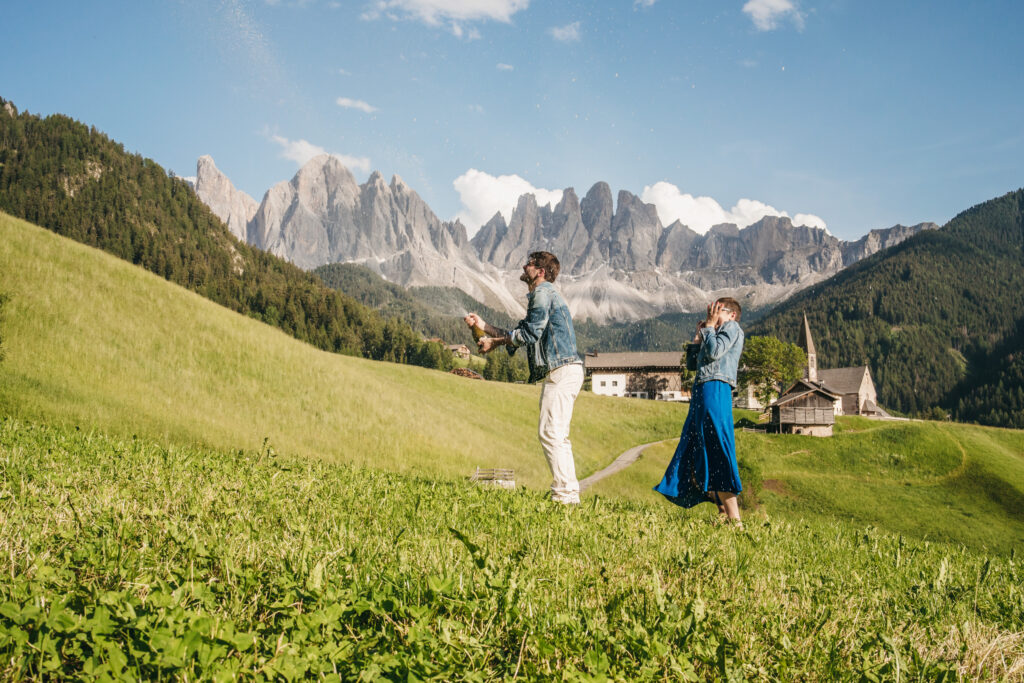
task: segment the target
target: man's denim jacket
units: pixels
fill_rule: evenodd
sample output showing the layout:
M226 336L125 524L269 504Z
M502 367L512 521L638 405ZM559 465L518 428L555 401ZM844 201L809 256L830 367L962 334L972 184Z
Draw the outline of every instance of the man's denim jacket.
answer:
M706 327L699 331L702 339L697 361L698 366L694 384L715 380L720 380L728 383L735 388L739 363L744 343L744 334L739 324L735 321L730 320L721 325L716 331L714 327Z
M580 362L577 350L576 339L569 310L564 299L550 282L544 281L529 293L526 318L520 321L515 328L509 331L512 342L507 348L511 356L521 345L526 347L531 383L544 379L548 373L560 367Z

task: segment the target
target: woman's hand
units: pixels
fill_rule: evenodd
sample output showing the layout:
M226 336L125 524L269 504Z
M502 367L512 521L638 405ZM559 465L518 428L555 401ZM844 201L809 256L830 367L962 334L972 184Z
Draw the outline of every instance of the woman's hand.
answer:
M716 301L708 306L707 320L705 322L705 326L717 327L721 321L723 310L725 307L725 303L718 301Z

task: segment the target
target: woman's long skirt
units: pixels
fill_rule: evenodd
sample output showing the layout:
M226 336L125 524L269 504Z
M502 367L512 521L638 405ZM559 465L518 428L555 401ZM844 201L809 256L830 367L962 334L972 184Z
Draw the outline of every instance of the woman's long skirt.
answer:
M675 504L689 508L708 500L708 491L740 493L742 489L736 458L732 409L732 388L728 383L721 381L708 381L695 386L678 446L661 482L653 488Z

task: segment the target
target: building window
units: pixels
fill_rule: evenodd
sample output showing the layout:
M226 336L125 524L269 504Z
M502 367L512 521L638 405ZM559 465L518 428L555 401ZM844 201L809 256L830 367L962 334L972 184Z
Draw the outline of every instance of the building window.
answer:
M602 380L600 383L601 388L606 386L606 381Z
M618 385L617 380L613 380L612 382L612 386L615 387L619 386Z

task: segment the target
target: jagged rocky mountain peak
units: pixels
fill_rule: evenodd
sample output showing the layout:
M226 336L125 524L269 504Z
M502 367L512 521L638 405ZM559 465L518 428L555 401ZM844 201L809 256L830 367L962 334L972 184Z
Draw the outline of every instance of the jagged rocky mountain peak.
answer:
M535 194L520 195L509 217L497 212L471 238L461 221L441 221L422 198L396 174L389 182L376 170L361 185L337 157L322 154L306 162L293 179L270 187L259 204L233 186L207 155L198 160L196 192L243 239L306 268L343 261L361 262L398 284L457 286L484 303L517 314L523 312L519 269L530 251L545 250L555 253L563 264L559 285L577 316L603 322L610 320L633 320L669 311L701 310L709 298L727 293L752 306L771 304L832 274L852 262L893 245L934 224L874 230L852 244L836 239L823 229L794 225L788 217L768 216L742 229L734 224L717 224L702 236L677 219L664 228L655 207L626 189L614 194L606 181L594 183L582 199L568 186L557 203L538 206Z
M247 237L247 227L255 215L259 205L252 197L234 187L233 183L218 169L211 155L202 155L197 161L196 180L194 186L196 193L227 226L233 235L241 241L245 241Z
M579 212L580 202L573 187L568 187L563 190L561 199L555 208L555 211L561 213L566 213L572 211Z

